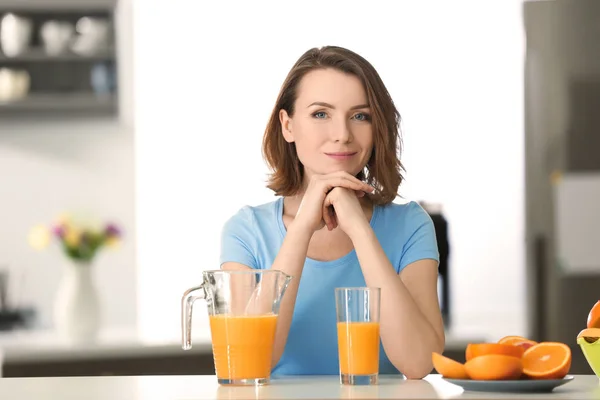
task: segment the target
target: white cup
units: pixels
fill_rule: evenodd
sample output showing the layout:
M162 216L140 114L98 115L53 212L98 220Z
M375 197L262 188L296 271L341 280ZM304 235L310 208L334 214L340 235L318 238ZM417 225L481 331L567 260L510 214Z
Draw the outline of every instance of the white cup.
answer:
M32 20L9 13L4 15L0 23L0 45L5 56L10 57L15 57L26 51L29 47L32 35Z

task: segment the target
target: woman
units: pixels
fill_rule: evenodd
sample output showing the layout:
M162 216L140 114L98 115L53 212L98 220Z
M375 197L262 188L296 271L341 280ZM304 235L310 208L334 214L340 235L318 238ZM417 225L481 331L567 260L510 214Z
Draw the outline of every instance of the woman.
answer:
M433 224L427 213L416 202L392 204L402 180L402 165L397 155L400 145L398 112L378 74L369 62L357 54L344 48L328 46L307 51L294 65L284 82L267 126L263 142L263 154L272 171L268 186L279 198L273 202L253 207L245 207L227 221L222 232L221 269L240 270L251 268L280 270L294 277L282 300L273 356L273 375L339 374L338 360L334 287L367 286L381 288L380 325L381 346L380 374L402 372L408 379L420 379L432 371L431 353L443 351L445 336L437 295L438 253Z

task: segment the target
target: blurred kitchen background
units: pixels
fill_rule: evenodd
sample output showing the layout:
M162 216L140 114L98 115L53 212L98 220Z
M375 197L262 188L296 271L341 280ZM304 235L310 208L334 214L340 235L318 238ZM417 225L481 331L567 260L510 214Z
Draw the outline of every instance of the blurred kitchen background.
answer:
M245 204L255 205L274 199L264 185L267 171L260 153L262 135L281 83L293 63L308 48L330 44L348 47L367 57L381 74L403 117L405 181L400 191L405 200L421 201L436 223L442 258L439 291L447 327L447 352L460 360L469 341L495 341L506 335L521 335L537 340L563 341L573 346L573 373L589 373L574 339L585 326L588 311L600 297L600 263L594 250L600 245L600 120L596 112L600 104L600 4L597 0L398 2L267 2L170 0L0 0L0 351L4 376L213 373L205 304L196 301L193 351L183 352L180 347L180 299L184 290L200 282L202 269L218 269L220 230L225 220ZM83 214L119 232L118 246L99 250L85 273L73 272L73 263L61 250L54 231L43 252L31 247L49 240L39 228L57 229L62 213Z

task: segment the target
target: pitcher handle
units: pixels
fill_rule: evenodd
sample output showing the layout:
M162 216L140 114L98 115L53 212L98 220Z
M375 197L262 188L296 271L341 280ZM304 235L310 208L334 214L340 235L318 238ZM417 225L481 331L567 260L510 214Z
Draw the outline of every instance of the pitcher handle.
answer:
M182 346L183 350L188 350L192 348L191 330L192 320L193 303L197 300L206 298L206 294L204 286L204 282L200 285L186 290L182 298ZM199 294L195 296L195 292L199 292Z

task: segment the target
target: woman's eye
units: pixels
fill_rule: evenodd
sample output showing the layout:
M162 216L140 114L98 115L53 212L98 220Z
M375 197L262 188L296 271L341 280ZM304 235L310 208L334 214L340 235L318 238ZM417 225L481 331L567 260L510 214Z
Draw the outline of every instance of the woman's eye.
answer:
M321 118L326 118L326 113L324 112L317 112L312 115L316 118L323 119Z
M369 116L368 114L364 113L357 113L353 118L359 121L368 121L370 117Z

